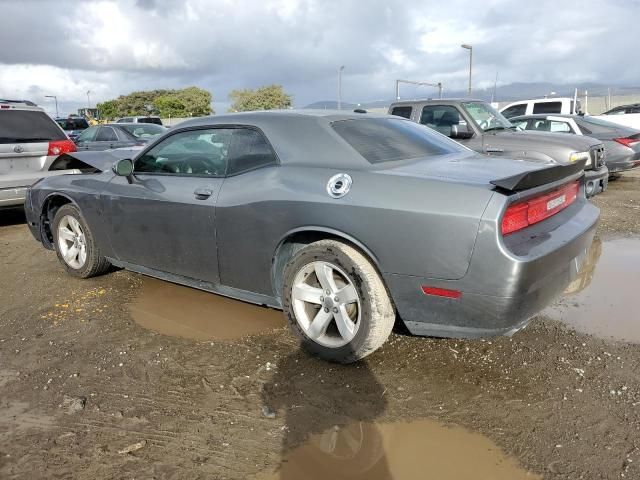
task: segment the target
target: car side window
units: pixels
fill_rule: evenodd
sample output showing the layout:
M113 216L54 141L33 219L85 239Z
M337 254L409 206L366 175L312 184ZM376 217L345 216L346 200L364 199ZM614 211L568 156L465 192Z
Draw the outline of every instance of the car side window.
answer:
M130 142L134 140L131 137L128 133L120 128L116 128L115 130L114 128L116 135L117 133L118 141L123 142Z
M428 105L423 108L420 119L420 123L429 127L445 135L449 136L451 133L451 127L454 125L459 125L461 122L459 111L455 107L448 105Z
M570 127L569 123L565 122L557 121L550 121L550 130L551 132L562 133L572 133L571 127Z
M412 107L410 106L398 106L393 108L391 114L394 115L409 119L411 118L412 111Z
M198 129L176 133L166 138L137 159L134 166L134 171L138 173L146 173L184 176L189 175L220 177L225 175L231 140L234 129Z
M518 104L510 107L501 112L504 117L509 118L518 116L523 115L526 113L526 104Z
M232 175L264 166L277 164L277 160L270 146L262 134L257 130L245 128L237 128L232 130L228 153L228 162L227 175Z
M528 120L524 119L526 120L511 120L511 123L519 130L526 130L527 128Z
M94 140L98 142L101 141L106 141L110 142L117 141L118 139L117 135L112 127L106 127L102 126L104 127L99 127L97 134Z
M98 127L90 127L82 132L79 136L77 140L79 142L89 142L94 141L96 134L98 130Z

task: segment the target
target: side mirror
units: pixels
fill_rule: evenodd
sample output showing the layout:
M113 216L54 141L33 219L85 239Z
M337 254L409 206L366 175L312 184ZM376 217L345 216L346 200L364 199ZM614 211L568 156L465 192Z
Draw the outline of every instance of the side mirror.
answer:
M467 125L451 125L451 129L450 132L449 137L453 139L468 139L473 137L474 133L468 129Z
M125 158L126 159L121 159L114 163L112 169L115 174L119 176L130 177L132 176L134 168L133 163L131 159Z

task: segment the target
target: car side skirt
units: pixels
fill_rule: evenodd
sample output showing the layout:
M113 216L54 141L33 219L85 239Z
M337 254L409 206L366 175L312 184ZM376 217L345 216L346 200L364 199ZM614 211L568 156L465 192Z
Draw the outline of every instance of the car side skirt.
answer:
M198 280L153 269L118 260L107 256L107 260L113 265L127 270L173 283L201 290L250 303L277 309L281 309L282 307L279 299L271 296L247 291L226 286Z

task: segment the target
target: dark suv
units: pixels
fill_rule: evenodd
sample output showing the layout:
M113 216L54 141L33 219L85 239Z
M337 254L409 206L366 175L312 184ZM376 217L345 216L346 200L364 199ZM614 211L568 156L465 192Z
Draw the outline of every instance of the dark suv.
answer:
M86 129L89 128L89 124L84 118L75 116L71 116L67 118L56 118L56 121L65 132L70 139L75 141L80 134Z

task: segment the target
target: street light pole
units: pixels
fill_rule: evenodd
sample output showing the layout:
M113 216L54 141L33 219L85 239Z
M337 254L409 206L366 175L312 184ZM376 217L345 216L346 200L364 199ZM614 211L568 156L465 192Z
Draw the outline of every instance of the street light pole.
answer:
M342 102L342 71L344 70L345 66L343 65L339 67L338 76L338 110L341 110Z
M469 79L468 90L468 94L469 98L471 96L472 88L472 67L473 49L472 45L468 44L462 44L461 47L465 49L469 50Z
M53 98L55 102L56 113L56 117L59 117L58 107L57 96L53 95L45 95L45 98Z

